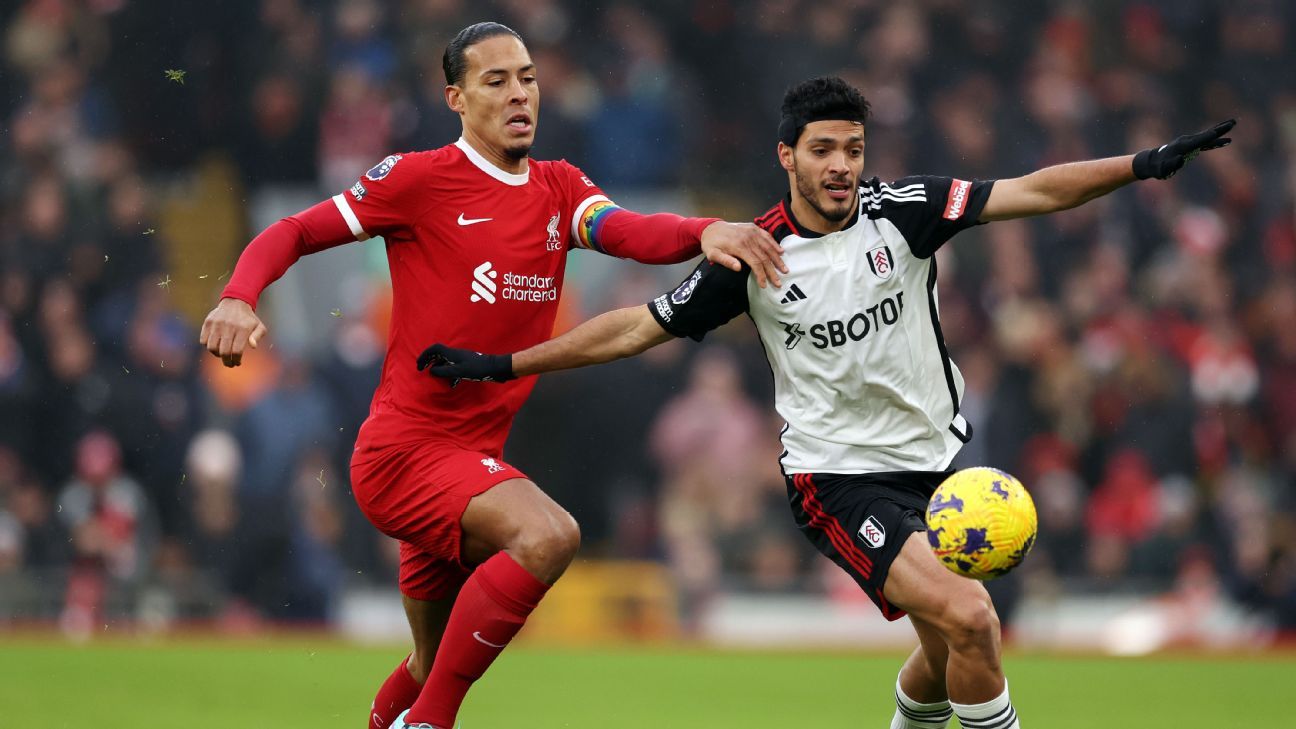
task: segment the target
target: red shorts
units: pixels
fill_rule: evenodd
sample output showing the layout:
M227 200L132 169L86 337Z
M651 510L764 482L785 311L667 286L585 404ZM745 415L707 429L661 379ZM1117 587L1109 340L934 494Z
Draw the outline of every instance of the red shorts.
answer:
M420 600L435 600L455 594L472 570L461 562L462 516L471 499L507 479L528 478L521 471L496 458L440 441L424 441L356 455L351 465L352 489L362 512L381 532L400 541L399 587L403 595Z

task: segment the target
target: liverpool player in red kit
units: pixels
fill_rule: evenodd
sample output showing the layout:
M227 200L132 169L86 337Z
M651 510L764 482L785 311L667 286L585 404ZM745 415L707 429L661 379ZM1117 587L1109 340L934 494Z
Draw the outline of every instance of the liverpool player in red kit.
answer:
M568 249L579 247L649 263L678 263L705 251L712 261L738 269L740 258L777 285L778 245L758 227L663 214L643 216L617 207L572 164L529 159L538 108L536 69L516 32L492 22L463 29L447 47L444 58L447 104L462 118L463 136L455 143L435 150L391 155L369 170L348 191L266 228L244 251L221 300L202 325L201 343L228 366L238 366L246 347L255 348L267 330L253 311L260 293L302 255L381 234L386 241L394 298L390 339L381 380L352 456L352 487L361 509L377 528L400 541L400 587L416 647L379 689L368 722L375 729L406 725L449 729L471 684L484 673L574 557L580 533L572 517L500 456L512 420L536 382L530 377L495 386L469 382L456 388L418 371L415 359L428 341L454 341L482 351L517 351L546 340L552 332Z

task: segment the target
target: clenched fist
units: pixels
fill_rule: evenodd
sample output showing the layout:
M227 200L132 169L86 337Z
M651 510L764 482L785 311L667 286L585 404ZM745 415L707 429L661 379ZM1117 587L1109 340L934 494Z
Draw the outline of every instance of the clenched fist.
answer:
M235 367L240 365L245 347L257 348L259 342L267 333L267 328L249 304L241 300L230 298L223 298L207 316L201 328L200 342L212 355L220 357L226 367Z

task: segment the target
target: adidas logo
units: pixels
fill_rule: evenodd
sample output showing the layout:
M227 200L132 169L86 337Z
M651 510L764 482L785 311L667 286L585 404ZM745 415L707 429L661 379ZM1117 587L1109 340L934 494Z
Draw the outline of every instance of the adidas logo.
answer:
M792 284L789 291L779 302L783 304L787 304L807 299L808 298L796 284Z

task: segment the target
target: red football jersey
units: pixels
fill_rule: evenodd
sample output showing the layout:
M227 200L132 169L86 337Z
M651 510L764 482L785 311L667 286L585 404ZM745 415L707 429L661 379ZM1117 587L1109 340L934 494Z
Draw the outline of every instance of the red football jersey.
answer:
M511 175L490 163L462 140L438 149L389 156L366 173L351 189L332 198L357 240L379 235L385 238L394 296L390 339L379 386L357 440L357 452L424 439L438 439L499 456L514 417L536 383L534 375L503 383L462 382L452 389L445 380L417 371L416 358L428 346L438 341L487 353L516 352L548 339L556 317L566 258L580 216L591 204L608 199L580 170L565 161L530 161L527 173Z

